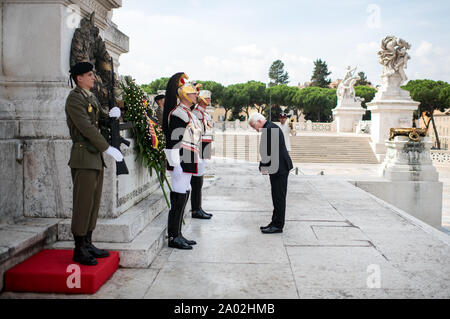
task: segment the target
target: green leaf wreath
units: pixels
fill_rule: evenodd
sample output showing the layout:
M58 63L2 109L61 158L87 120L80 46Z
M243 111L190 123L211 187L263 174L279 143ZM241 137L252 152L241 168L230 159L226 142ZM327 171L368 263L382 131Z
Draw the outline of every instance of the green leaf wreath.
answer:
M125 77L125 83L121 83L122 93L122 97L126 107L123 117L124 121L133 123L133 130L136 143L135 150L137 154L136 160L141 162L144 167L148 168L151 176L154 170L157 176L166 201L169 207L170 206L164 186L166 182L171 191L171 187L165 173L166 169L166 159L164 151L165 145L165 138L162 130L153 117L153 111L150 107L145 93L135 82L131 77Z

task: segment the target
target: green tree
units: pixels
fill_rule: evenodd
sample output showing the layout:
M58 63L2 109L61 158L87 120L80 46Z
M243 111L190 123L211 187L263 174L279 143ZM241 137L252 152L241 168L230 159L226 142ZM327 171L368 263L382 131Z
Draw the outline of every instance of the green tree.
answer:
M437 148L441 148L439 137L434 118L434 111L437 110L444 112L447 107L449 107L449 83L442 81L426 80L415 80L409 81L407 85L403 86L403 88L410 92L412 99L420 103L419 108L419 117L425 115L430 118L435 133ZM428 128L429 124L430 123L426 123Z
M157 91L160 90L166 90L167 84L169 80L170 79L166 77L162 77L162 78L155 80L149 84L147 84L141 85L142 90L147 93L150 94L157 94Z
M358 76L361 78L354 84L357 86L362 86L371 85L371 82L369 82L365 73L361 71L361 72L358 73Z
M326 62L321 60L322 59L319 59L314 62L315 66L311 80L311 86L316 87L317 87L327 88L331 82L331 80L327 77L332 73L328 71L328 67Z
M248 119L249 116L249 112L251 108L256 107L260 109L262 104L267 104L267 97L266 84L262 82L256 81L249 81L244 84L244 90L248 100L247 105L243 108L246 113Z
M291 109L294 105L293 98L299 90L297 87L295 87L284 85L278 85L267 89L270 93L272 104L272 117L271 115L273 121L278 121L282 111L281 106L287 107L287 110Z
M239 113L243 111L243 109L249 102L248 96L245 90L245 84L234 84L226 87L223 91L222 97L219 102L226 112L225 115L225 119L228 119L228 113L232 110L232 116L231 120L236 119L239 115Z
M225 87L221 84L217 82L213 81L196 81L201 84L202 84L201 90L207 90L211 91L211 95L212 95L211 99L211 103L213 106L217 106L222 97Z
M288 73L284 70L284 64L281 60L277 60L272 63L272 64L269 70L269 77L272 81L271 80L270 86L273 86L283 84L288 84L289 82L289 77Z
M355 86L355 95L364 99L362 105L366 110L367 108L367 103L371 102L375 96L377 90L371 87L363 85L359 85L361 86ZM371 118L371 113L370 111L366 111L366 113L363 118L363 120L370 120Z
M309 87L298 91L294 97L293 102L305 115L305 119L310 120L314 122L328 122L332 121L332 111L336 106L337 102L336 89L316 87Z

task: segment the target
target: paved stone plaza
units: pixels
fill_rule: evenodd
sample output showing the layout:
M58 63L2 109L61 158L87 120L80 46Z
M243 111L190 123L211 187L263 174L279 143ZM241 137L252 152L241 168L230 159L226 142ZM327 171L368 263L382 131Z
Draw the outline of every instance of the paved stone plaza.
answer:
M380 164L335 164L329 163L325 164L321 163L298 163L294 166L299 167L299 174L304 175L318 175L322 173L326 176L332 176L335 178L346 180L364 178L376 178L379 174ZM450 165L446 164L438 164L434 164L439 174L439 179L443 184L442 222L442 230L450 234Z
M284 234L264 235L259 231L259 226L268 224L271 216L271 204L269 179L258 174L257 163L226 163L218 161L208 169L210 177L206 183L204 209L214 214L213 220L189 220L183 232L185 236L198 242L192 251L173 250L165 247L151 266L147 269L121 269L93 296L79 296L3 293L0 298L211 298L293 298L450 298L450 237L339 178L319 175L292 175L289 181L287 219ZM316 169L310 166L311 173Z

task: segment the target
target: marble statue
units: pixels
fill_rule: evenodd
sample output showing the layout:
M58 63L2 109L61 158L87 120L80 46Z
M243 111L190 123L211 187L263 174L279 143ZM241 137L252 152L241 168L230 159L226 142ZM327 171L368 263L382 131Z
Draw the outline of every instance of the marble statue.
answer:
M383 39L381 45L382 51L378 51L379 58L379 62L384 66L382 75L390 77L395 74L399 75L402 82L399 84L406 82L408 78L407 77L404 70L407 68L407 63L410 58L409 54L407 52L412 46L404 40L393 36L388 36Z
M92 63L95 67L95 73L96 77L95 86L92 92L96 95L102 106L108 105L109 100L108 89L111 79L111 68L110 63L111 57L106 48L105 42L99 34L99 28L95 26L95 11L87 18L83 18L80 23L80 27L76 29L73 37L71 46L70 65L71 67L77 63L86 61ZM115 89L116 97L116 104L121 107L123 107L123 101L122 101L116 74L116 85Z
M349 65L346 70L346 74L341 82L338 87L337 91L338 101L338 105L344 105L343 100L351 100L352 102L356 102L360 104L363 100L355 95L355 91L354 87L356 83L361 77L354 75L356 71L356 67L352 69Z
M366 111L360 104L365 100L356 96L354 87L356 83L360 78L359 76L355 75L356 67L352 69L350 65L346 69L346 73L343 80L339 84L337 90L337 107L332 110L338 133L345 132L355 132L356 127L361 120Z

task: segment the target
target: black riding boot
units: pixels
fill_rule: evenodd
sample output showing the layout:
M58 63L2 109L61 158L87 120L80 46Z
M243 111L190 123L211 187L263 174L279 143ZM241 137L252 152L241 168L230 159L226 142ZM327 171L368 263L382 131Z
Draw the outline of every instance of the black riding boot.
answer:
M182 221L183 215L183 208L185 204L187 194L183 194L172 192L170 193L171 207L168 217L168 233L169 241L168 245L172 248L185 249L192 249L192 247L183 240L179 231L179 226Z
M75 247L74 251L73 260L74 261L83 265L90 266L94 266L98 264L97 260L90 254L86 246L86 242L85 236L74 236L75 242Z
M92 244L92 231L88 231L90 232L87 232L87 236L85 237L86 241L86 247L88 251L93 257L98 258L106 258L110 256L109 252L105 250L99 249Z
M179 233L182 239L189 245L195 245L197 244L196 241L186 239L182 234L181 227L182 229L182 222L185 210L186 205L189 199L190 193L190 191L187 191L186 198L183 208L182 212L182 218L180 219L179 228Z
M192 218L201 219L211 219L212 215L207 213L201 208L202 198L203 176L193 176L191 180L192 192L191 198L192 212Z

